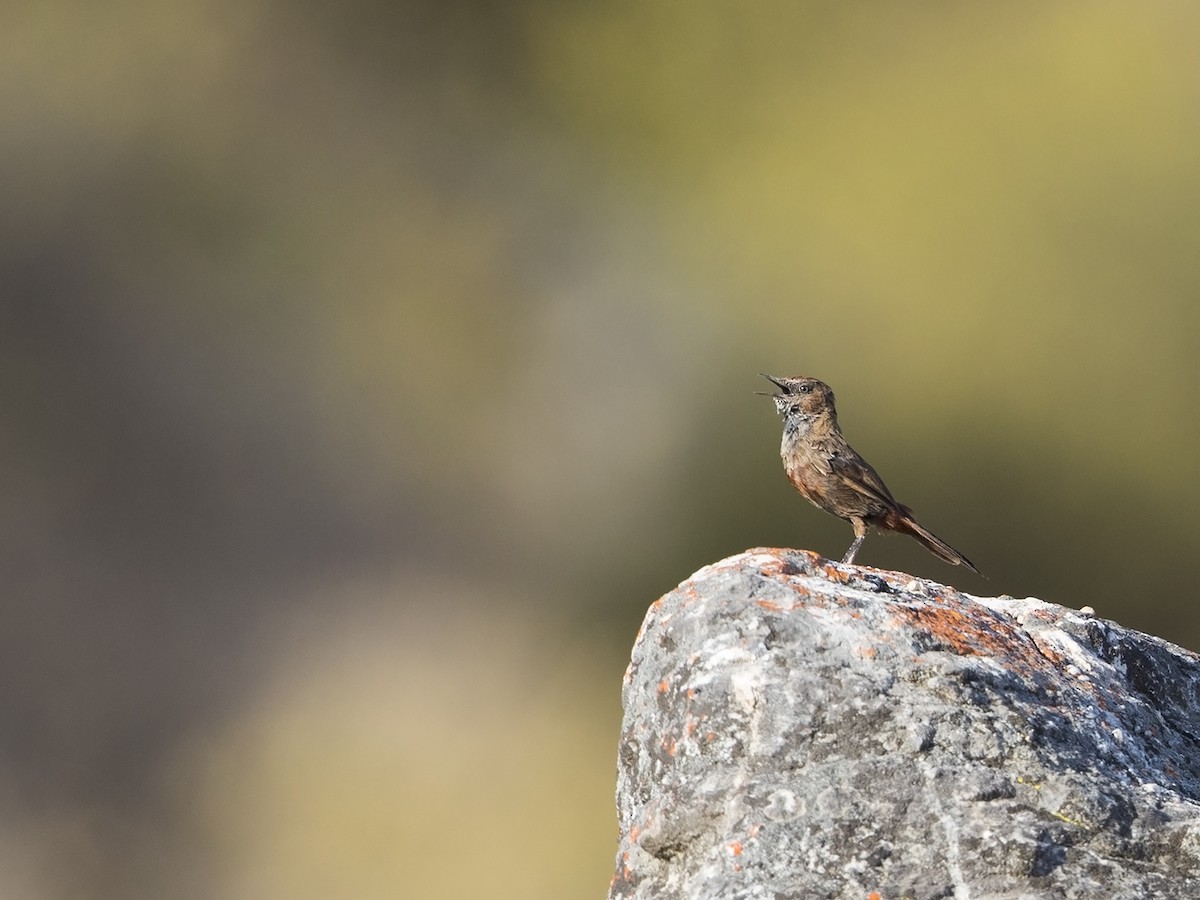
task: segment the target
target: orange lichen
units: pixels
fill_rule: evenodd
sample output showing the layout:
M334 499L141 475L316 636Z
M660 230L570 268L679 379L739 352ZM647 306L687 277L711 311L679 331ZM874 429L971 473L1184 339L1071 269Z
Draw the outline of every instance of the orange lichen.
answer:
M1061 669L1068 661L1061 652L1033 638L1013 620L986 607L953 597L943 604L893 605L893 614L914 630L930 636L946 649L961 656L978 656L992 659L1011 671L1026 677L1044 677L1050 668Z
M664 678L659 682L658 687L658 691L660 694L665 693L669 690L669 683L668 679Z
M755 556L770 556L770 560L759 563L759 570L762 574L773 577L797 575L804 571L795 563L783 558L785 553L790 553L796 551L788 551L778 548L757 548L748 552ZM805 553L810 558L810 565L815 563L816 558L815 554Z
M924 631L960 655L977 655L999 657L1011 654L1014 649L1027 643L1025 636L1006 619L992 614L981 606L978 611L966 607L962 609L942 606L934 607L922 605L913 607L896 607L896 615L907 619L913 628Z
M729 849L732 855L736 857L741 855L743 851L743 844L739 841L734 841L729 844Z

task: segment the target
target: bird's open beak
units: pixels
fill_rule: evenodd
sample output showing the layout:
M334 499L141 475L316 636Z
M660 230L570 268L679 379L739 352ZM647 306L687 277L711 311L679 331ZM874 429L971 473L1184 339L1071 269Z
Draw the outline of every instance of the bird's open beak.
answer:
M767 379L777 386L785 394L789 392L786 385L774 376L764 373L758 373L763 377ZM754 392L759 395L775 397L780 395L761 391Z

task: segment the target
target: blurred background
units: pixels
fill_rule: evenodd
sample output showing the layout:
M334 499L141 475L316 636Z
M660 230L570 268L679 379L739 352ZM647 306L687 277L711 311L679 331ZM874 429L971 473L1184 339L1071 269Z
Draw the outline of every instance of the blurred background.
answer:
M646 605L701 566L755 545L806 547L840 558L851 529L813 509L787 486L778 458L779 423L756 372L817 375L835 387L845 433L927 525L971 557L990 580L948 567L905 538L871 537L858 561L951 582L972 593L1041 596L1200 648L1200 620L1186 563L1197 550L1200 287L1200 9L1184 3L723 3L192 0L8 3L0 13L0 562L0 894L6 898L600 898L616 851L613 793L621 675Z

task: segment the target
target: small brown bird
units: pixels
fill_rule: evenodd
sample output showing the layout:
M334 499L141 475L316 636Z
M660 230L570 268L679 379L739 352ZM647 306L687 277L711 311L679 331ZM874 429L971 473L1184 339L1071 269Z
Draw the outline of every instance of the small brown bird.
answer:
M974 565L963 555L919 524L908 507L898 502L876 472L846 441L838 425L833 391L824 383L808 376L782 378L762 374L781 389L779 393L756 392L771 397L784 421L781 455L787 475L793 486L817 508L850 522L856 536L841 562L852 563L871 526L910 535L938 557L953 565L964 565L979 574Z

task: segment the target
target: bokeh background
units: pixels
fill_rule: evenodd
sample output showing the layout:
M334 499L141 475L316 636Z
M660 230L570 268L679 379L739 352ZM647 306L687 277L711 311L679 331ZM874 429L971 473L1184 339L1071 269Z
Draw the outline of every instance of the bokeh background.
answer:
M550 898L603 896L616 846L612 803L621 675L645 606L700 566L752 546L799 546L840 557L851 532L792 493L777 460L779 425L756 372L818 375L834 385L847 435L927 525L972 557L991 580L945 566L907 539L870 538L859 561L949 581L974 593L1042 596L1200 648L1195 590L1200 304L1200 7L1176 2L1115 3L513 2L238 0L39 0L0 9L0 561L0 894L6 898Z

